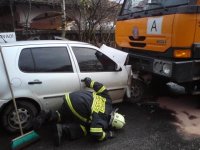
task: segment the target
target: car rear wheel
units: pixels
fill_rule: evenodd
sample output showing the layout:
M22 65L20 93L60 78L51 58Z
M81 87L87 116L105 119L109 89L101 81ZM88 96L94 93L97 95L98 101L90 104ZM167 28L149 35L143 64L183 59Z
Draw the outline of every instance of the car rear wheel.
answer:
M19 101L18 99L17 104L19 116L23 130L29 130L32 126L30 122L35 117L38 112L37 108L32 103L25 101ZM2 118L2 122L5 129L10 132L15 132L19 131L19 122L17 118L16 111L15 111L13 103L10 103L4 110Z

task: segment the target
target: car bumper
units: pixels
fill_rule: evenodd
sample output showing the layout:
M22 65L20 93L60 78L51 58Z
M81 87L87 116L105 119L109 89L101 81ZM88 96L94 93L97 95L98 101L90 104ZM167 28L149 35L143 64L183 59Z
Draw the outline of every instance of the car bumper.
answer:
M136 70L148 72L161 76L168 78L169 78L169 80L179 83L189 82L193 81L200 80L200 61L198 60L179 61L175 61L165 60L154 58L146 56L143 56L131 54L130 58L130 62L129 62L132 66L133 70Z

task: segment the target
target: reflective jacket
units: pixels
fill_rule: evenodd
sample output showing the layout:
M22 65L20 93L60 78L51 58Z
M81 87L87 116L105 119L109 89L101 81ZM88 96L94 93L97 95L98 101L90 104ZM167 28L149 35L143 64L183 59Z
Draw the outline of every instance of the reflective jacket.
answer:
M79 122L81 125L81 127L86 135L87 131L84 127L89 128L90 135L91 134L95 139L99 140L103 140L107 138L106 132L109 128L110 115L112 111L112 102L107 90L102 84L97 82L91 81L90 86L90 88L94 89L94 92L86 91L81 91L75 92L65 95L66 104L67 104L70 109L72 113Z

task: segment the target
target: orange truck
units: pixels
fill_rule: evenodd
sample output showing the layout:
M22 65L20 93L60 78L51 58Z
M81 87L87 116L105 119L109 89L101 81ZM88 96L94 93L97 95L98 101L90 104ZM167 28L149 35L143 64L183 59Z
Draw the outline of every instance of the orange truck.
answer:
M147 84L151 83L152 85L156 85L158 88L171 81L185 87L185 90L189 93L196 94L200 93L200 20L200 0L124 0L121 11L117 19L115 35L117 45L124 51L129 52L129 62L132 66L134 74L134 85L132 91L133 97L132 102L140 101L144 94L144 90Z

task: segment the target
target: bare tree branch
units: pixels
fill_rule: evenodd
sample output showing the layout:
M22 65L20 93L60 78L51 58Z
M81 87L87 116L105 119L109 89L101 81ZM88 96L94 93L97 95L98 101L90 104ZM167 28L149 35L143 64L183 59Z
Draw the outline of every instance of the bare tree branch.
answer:
M70 6L66 8L66 13L67 17L74 21L74 25L73 29L78 30L79 38L80 40L88 42L95 44L94 42L98 43L100 41L108 42L111 34L114 28L114 25L116 18L121 6L120 2L112 1L108 0L68 0L68 4L70 2ZM105 37L105 33L107 33L108 37ZM111 27L110 24L114 24ZM106 39L104 41L103 37L104 38Z

